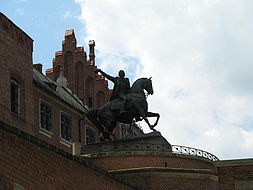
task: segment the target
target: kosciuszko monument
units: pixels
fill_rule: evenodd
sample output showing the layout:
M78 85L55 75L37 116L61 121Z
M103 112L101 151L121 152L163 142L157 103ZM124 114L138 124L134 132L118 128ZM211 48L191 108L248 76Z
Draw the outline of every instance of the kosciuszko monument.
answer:
M151 78L141 78L136 80L131 87L128 78L125 78L125 72L122 70L120 70L118 76L114 77L107 74L98 68L95 72L100 73L105 77L114 83L113 92L109 102L100 108L90 110L87 114L87 116L100 131L102 135L100 140L111 140L112 133L117 123L120 122L130 124L134 121L139 121L143 119L147 124L151 130L155 131L154 127L158 124L158 122L160 115L157 113L149 112L148 109L147 96L153 94L152 82ZM156 120L154 124L150 124L148 117L156 117Z

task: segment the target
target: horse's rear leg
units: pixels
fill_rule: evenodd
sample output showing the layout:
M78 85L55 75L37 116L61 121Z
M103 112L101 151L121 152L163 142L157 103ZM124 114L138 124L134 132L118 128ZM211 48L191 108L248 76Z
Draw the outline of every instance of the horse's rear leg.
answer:
M146 116L149 117L156 117L157 118L154 124L150 126L152 127L152 130L156 130L154 128L158 123L160 116L158 113L148 112L147 112Z
M115 135L112 133L117 123L114 117L112 116L107 118L105 118L107 119L103 118L103 123L105 127L105 130L103 134L105 140L112 140L111 137L112 135L115 139Z

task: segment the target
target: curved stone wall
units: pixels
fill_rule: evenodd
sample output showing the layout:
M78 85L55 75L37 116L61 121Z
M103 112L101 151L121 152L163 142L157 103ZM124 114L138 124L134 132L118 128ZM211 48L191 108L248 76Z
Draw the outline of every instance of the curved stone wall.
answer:
M130 152L112 152L84 155L84 156L89 158L93 164L111 173L125 181L138 187L141 189L160 190L166 189L205 190L218 190L218 180L216 168L213 161L210 160L188 155L181 155L170 153L160 152L136 152L132 151Z

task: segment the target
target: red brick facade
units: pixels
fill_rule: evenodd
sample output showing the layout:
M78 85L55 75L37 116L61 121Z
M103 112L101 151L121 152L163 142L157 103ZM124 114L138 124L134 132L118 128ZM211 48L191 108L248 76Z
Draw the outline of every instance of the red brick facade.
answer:
M189 157L182 155L169 154L165 154L161 153L161 154L154 153L154 154L146 152L136 152L135 151L134 156L132 154L128 154L116 155L118 154L113 155L107 154L109 155L104 155L102 154L97 156L91 157L92 162L97 165L103 169L108 170L113 170L133 168L150 167L163 167L176 168L199 169L209 169L215 171L216 171L216 167L214 166L213 161L210 161L205 159L201 159L197 157L191 157L191 159L189 159Z
M13 187L17 185L22 187L26 190L35 190L39 189L44 190L52 190L56 189L67 190L91 190L89 189L99 190L104 189L109 190L113 190L117 189L122 190L131 190L135 188L121 182L114 177L99 169L92 165L89 161L80 159L69 154L36 138L25 134L20 134L20 137L17 136L18 131L14 132L12 128L13 135L11 132L3 130L4 125L0 125L0 142L1 146L0 151L1 151L0 158L0 190L17 190Z
M203 177L203 178L198 175L194 176L195 175L190 175L189 177L184 173L183 172L179 175L176 177L167 173L157 173L159 172L147 173L145 170L145 173L142 173L137 176L136 175L132 176L124 177L124 179L135 184L136 185L141 189L156 190L218 190L217 184L212 181L213 180L207 179L210 177Z
M239 187L236 189L236 186L240 184L248 183L248 186L243 188L246 189L253 189L253 159L242 159L240 160L226 160L217 162L216 165L218 171L219 179L219 189L221 190L237 190ZM243 189L242 187L239 189Z
M0 96L0 110L1 120L2 120L15 126L19 125L21 129L27 132L32 133L32 129L34 125L33 116L33 104L30 103L33 102L33 88L32 90L33 75L32 68L33 70L32 62L33 40L27 35L19 28L6 17L0 13L0 89L1 87ZM20 88L20 96L25 97L20 100L20 115L11 112L11 104L10 100L11 94L11 88L10 84L12 79L18 81Z
M53 96L50 96L45 92L41 89L37 87L34 87L34 121L37 125L33 128L33 134L43 140L47 141L47 142L56 146L70 153L72 152L72 144L64 141L65 140L61 138L60 131L60 116L61 112L63 112L70 116L71 120L71 124L72 128L71 133L71 141L72 143L79 142L79 137L82 133L84 135L82 135L80 143L84 145L85 143L85 131L86 125L92 126L92 129L97 132L96 133L96 140L100 139L99 138L98 135L99 133L97 129L93 127L87 119L82 120L83 114L83 113L79 111L72 108L64 102L61 101L57 98ZM40 126L40 104L41 100L46 102L50 105L52 106L52 130L49 132L45 130L43 130ZM79 124L80 128L80 134L79 133ZM80 125L79 123L79 119L80 121L81 119Z
M95 142L99 141L99 132L95 126L84 116L85 107L79 110L72 106L64 98L58 96L56 90L58 85L45 77L42 73L42 64L32 64L32 47L33 40L1 13L0 18L0 79L1 83L0 100L0 120L18 128L23 131L30 133L70 153L72 152L72 143L80 143L84 145L88 143L87 130L95 134L92 137ZM64 71L69 83L69 87L72 91L62 88L65 94L69 94L72 99L70 103L74 100L75 104L79 104L74 93L76 94L87 103L94 105L91 107L98 107L104 104L109 98L109 90L107 86L107 81L101 76L94 73L95 68L94 41L90 41L90 51L89 60L87 60L83 47L76 47L76 40L73 30L67 30L65 36L63 43L63 50L56 52L56 57L54 60L54 71L47 70L47 75L55 80L59 77L60 67ZM43 130L40 125L41 119L41 110L40 105L41 101L46 102L51 108L51 131ZM62 112L66 113L71 119L71 140L66 142L61 136L61 121L60 116ZM11 111L12 103L11 85L13 80L17 83L19 87L17 96L18 114ZM123 137L120 128L116 130L117 138ZM141 133L135 125L131 131L137 133ZM37 83L42 79L43 85ZM33 71L33 67L38 71L40 72Z

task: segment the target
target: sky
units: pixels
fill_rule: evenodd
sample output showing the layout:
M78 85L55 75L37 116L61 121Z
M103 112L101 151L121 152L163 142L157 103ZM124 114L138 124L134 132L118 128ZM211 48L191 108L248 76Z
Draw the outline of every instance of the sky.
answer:
M154 94L148 97L149 111L158 112L161 116L159 123L156 128L172 144L177 144L201 149L209 152L221 159L231 159L252 158L253 154L253 28L253 0L247 0L111 0L10 0L1 2L0 11L8 17L34 40L33 62L44 64L44 70L52 66L51 60L54 56L55 51L60 50L65 30L70 29L75 29L76 38L79 46L84 46L88 53L87 42L92 39L96 41L96 63L99 68L112 75L117 75L118 69L124 69L132 84L139 77L152 77ZM145 123L141 123L145 132L151 132Z

